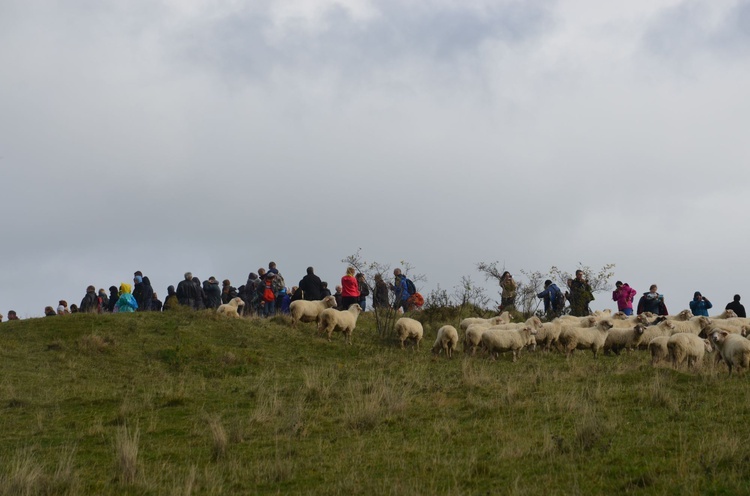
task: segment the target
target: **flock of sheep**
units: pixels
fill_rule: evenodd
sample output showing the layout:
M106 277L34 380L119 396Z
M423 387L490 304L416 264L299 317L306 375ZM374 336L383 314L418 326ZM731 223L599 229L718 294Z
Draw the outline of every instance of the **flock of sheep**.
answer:
M595 359L601 351L619 354L622 350L649 349L653 364L668 359L676 369L686 362L691 369L700 367L706 352L717 350L716 361L723 360L728 366L730 376L734 367L747 369L750 364L750 319L737 317L730 309L715 317L693 316L689 309L674 315L660 317L647 313L635 316L627 316L619 311L613 315L607 309L585 317L562 316L543 323L536 315L521 323L511 323L508 311L491 318L465 318L459 326L463 333L463 351L473 356L479 348L496 360L500 353L511 352L515 362L524 348L534 349L538 346L547 351L554 349L571 356L575 350L591 350ZM318 301L297 300L291 303L290 310L293 328L300 322L317 322L318 332L326 334L329 342L334 331L344 333L346 343L351 344L351 335L362 309L357 303L342 311L335 309L336 301L332 295ZM402 348L407 340L413 340L417 349L424 334L422 324L414 319L402 316L395 324L394 328ZM446 324L438 330L432 351L436 356L443 352L450 359L459 342L459 333L455 327ZM241 298L236 298L216 310L221 314L238 317L237 307L243 305Z

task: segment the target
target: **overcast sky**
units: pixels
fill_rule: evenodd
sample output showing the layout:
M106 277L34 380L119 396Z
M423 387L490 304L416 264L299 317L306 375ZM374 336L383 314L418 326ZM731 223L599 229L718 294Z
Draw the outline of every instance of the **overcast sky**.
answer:
M203 280L212 275L241 286L250 272L274 259L289 285L297 283L309 264L333 287L344 273L343 258L361 248L364 258L397 266L404 259L428 280L420 286L424 295L438 285L450 291L464 275L483 283L475 263L498 261L523 281L520 269L546 271L553 265L572 272L579 262L595 267L616 263L615 276L642 292L656 282L673 314L686 307L697 289L721 308L747 286L750 124L750 2L737 0L521 1L327 1L132 0L89 2L2 0L0 4L0 151L2 232L0 314L14 308L22 318L37 316L60 299L79 304L88 284L104 288L131 280L136 269L149 276L160 297L189 270ZM609 295L598 294L595 308L610 307ZM487 284L489 296L498 299L496 284Z

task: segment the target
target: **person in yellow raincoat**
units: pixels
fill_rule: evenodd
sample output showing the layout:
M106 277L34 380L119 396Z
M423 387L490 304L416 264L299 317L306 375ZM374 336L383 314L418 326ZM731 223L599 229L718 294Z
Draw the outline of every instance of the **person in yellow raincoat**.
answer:
M120 296L115 306L114 312L134 312L138 308L138 304L132 294L132 286L126 283L121 283L120 288Z

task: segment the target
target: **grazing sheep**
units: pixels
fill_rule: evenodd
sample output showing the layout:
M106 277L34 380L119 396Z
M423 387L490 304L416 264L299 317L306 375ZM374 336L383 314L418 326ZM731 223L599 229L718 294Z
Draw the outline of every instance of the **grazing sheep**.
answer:
M626 349L631 350L638 347L642 340L646 327L638 323L633 329L612 328L608 333L603 347L606 355L612 350L616 355L619 355L622 349Z
M296 328L297 322L314 322L318 321L319 316L322 311L336 306L336 300L334 296L330 295L321 300L308 301L306 300L296 300L291 303L289 308L292 321L292 327Z
M613 326L611 319L602 319L593 327L576 327L563 325L559 339L562 348L566 353L569 358L575 349L589 349L593 352L594 358L597 358L598 352L604 345L608 332Z
M423 327L421 323L413 318L403 317L397 320L394 327L396 333L400 341L402 350L404 347L404 342L408 339L415 339L415 346L417 350L419 347L419 343L423 337Z
M245 305L244 301L239 297L233 297L228 303L220 305L217 309L217 314L222 315L229 317L239 318L238 307Z
M481 342L482 334L490 328L482 324L471 324L466 330L463 345L464 354L471 352L471 356L476 353L476 349Z
M750 365L750 340L738 334L733 334L726 331L716 331L711 334L711 339L718 350L722 358L728 366L730 377L734 366L747 369Z
M667 343L668 353L674 368L678 368L687 358L688 368L699 368L702 362L705 352L710 352L713 350L710 340L701 338L697 335L692 333L676 333L669 337Z
M475 324L484 324L489 327L489 326L498 325L510 322L510 317L509 312L505 311L500 314L500 315L487 319L475 317L466 318L461 321L459 326L461 330L466 331L470 325Z
M326 332L328 341L331 341L331 336L334 331L342 332L345 337L345 342L351 345L351 332L355 329L358 316L362 310L360 306L355 303L350 306L348 310L340 311L333 308L327 308L320 313L318 323L318 329L320 333Z
M444 350L448 359L452 358L452 351L456 348L458 341L458 333L454 326L446 325L438 329L436 340L432 348L433 354L438 355Z
M650 364L654 365L660 361L666 359L669 353L668 351L667 344L670 336L659 336L650 340L648 344L648 348L651 354L652 359Z
M562 325L559 319L552 320L554 321L542 323L542 328L538 330L535 338L538 345L542 347L545 351L549 351L551 347L557 345L562 327Z
M527 325L520 329L508 330L500 329L488 330L484 332L481 338L482 347L487 350L494 361L501 352L512 351L512 361L515 362L521 350L529 344L531 339L537 330L532 327Z

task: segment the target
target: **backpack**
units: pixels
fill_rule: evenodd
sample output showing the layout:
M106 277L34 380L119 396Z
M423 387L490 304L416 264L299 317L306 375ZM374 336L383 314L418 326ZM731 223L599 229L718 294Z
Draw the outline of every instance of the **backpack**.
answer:
M407 287L407 292L411 295L415 294L417 292L414 284L410 279L406 278L405 277L406 289Z
M276 301L275 300L275 295L271 287L271 284L267 283L266 282L265 287L263 294L263 301L268 302Z

